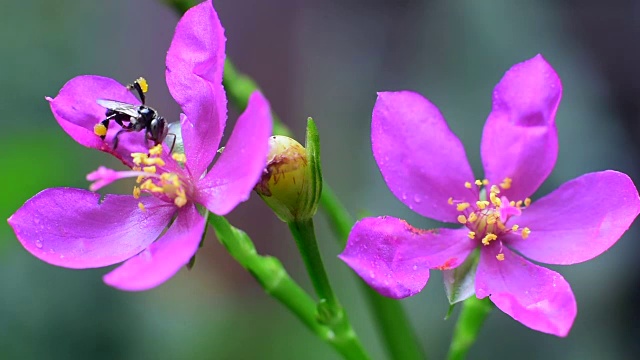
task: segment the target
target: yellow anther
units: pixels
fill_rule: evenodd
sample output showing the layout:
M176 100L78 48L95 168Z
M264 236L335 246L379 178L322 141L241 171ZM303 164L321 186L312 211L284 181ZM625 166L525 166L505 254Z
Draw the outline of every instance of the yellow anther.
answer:
M470 182L465 182L464 185L466 188L471 189L472 185Z
M489 184L489 183L488 179L483 179L482 181L482 185L486 185L485 186Z
M463 203L458 203L456 207L457 211L463 211L467 209L470 205L469 203L465 202Z
M180 207L184 206L187 202L187 200L186 195L184 190L180 188L176 192L177 196L174 200L174 204L179 207Z
M483 182L480 180L475 180L475 185L480 186L482 186Z
M144 212L145 210L146 212L146 209L143 203L141 202L139 202L138 205L139 209Z
M476 204L477 207L481 210L485 209L490 203L487 201L477 201Z
M519 225L515 224L514 224L511 229L514 231L517 231L519 229Z
M158 155L162 154L162 146L163 145L159 144L157 145L156 145L150 149L149 150L149 154L152 155L158 156Z
M495 214L494 213L487 215L487 224L491 225L496 223L497 222L497 218Z
M510 201L509 204L510 206L515 207L515 203L516 205L515 201Z
M521 207L523 202L522 200L518 200L516 203L516 207L519 208Z
M148 157L149 156L145 153L132 153L131 156L135 165L141 165Z
M146 177L143 175L141 175L136 178L136 183L138 183L138 184L142 182L142 180Z
M490 189L490 192L493 193L498 194L500 193L500 189L496 185L492 185Z
M453 205L453 199L451 196L447 201L447 202L449 205Z
M182 163L186 163L186 156L184 154L174 153L176 154L172 154L172 158L176 161Z
M472 212L468 217L468 222L475 222L477 219L478 218L475 212Z
M507 177L501 182L500 187L503 189L508 189L510 188L512 183L512 179L508 177Z
M527 239L531 232L531 230L527 227L526 227L522 229L521 235L523 239Z
M491 202L494 206L499 207L503 204L502 203L501 199L497 197L496 193L492 192L490 194L490 198Z
M146 166L148 167L143 167L142 170L147 173L156 173L157 169L156 170L156 166Z
M143 93L146 93L148 90L148 84L145 78L141 77L139 77L136 81L140 87Z
M495 240L497 239L497 235L489 233L481 240L482 244L486 246L490 244L490 242Z
M94 133L99 136L103 137L106 136L107 132L107 128L101 123L99 123L94 126Z
M458 222L462 224L465 224L467 222L467 218L463 215L459 215L457 218Z
M161 167L165 165L165 162L160 158L147 158L143 160L143 163L146 165L156 165L161 166Z
M496 255L496 259L499 261L504 261L505 257L504 253L500 253Z
M141 189L139 187L135 186L134 185L133 191L133 195L135 199L137 199L139 198L141 193Z
M475 239L475 237L476 233L472 231L471 231L468 233L468 237L471 239Z
M143 190L147 190L153 192L163 192L163 188L158 186L154 183L153 183L151 179L147 179L144 183L141 184L140 188Z
M526 198L524 201L524 205L527 207L530 206L531 202L531 199L530 198Z

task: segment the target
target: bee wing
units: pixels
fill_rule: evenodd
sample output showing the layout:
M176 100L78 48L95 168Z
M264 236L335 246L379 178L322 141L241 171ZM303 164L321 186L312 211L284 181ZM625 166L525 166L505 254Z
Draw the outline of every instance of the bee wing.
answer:
M137 118L139 114L138 115L137 105L130 104L113 100L99 99L95 101L101 106L107 109L126 114L132 117Z

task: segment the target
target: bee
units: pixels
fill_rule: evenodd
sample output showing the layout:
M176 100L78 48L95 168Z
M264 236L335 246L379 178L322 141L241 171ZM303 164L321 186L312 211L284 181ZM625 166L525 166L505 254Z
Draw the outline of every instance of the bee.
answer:
M98 99L97 103L101 106L107 109L105 114L106 118L94 126L94 132L103 140L105 139L110 122L114 121L123 128L116 133L114 138L113 149L117 148L120 134L124 132L137 132L145 130L145 136L147 141L152 141L156 145L161 144L168 135L168 122L154 109L145 105L145 94L148 89L148 85L145 79L141 77L126 87L131 91L135 90L141 101L142 105L136 105L113 100L102 99Z

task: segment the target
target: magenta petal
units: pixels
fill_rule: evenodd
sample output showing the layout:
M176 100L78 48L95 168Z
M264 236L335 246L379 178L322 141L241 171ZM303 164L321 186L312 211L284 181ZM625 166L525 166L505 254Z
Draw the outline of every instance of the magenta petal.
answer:
M566 183L550 194L539 200L532 203L530 207L522 211L522 215L514 218L514 223L531 228L531 233L527 239L512 235L508 239L508 245L527 257L537 261L553 264L573 264L589 260L599 255L611 247L629 227L640 212L640 200L637 189L630 178L626 174L614 171L605 171L584 175Z
M225 42L224 31L210 0L206 1L188 10L177 25L173 40L167 54L166 63L166 81L171 94L186 115L186 122L182 122L182 133L189 170L196 180L205 171L215 156L222 137L227 115L226 98L222 82L225 54Z
M220 215L225 215L241 202L248 199L252 190L258 181L266 165L268 146L268 141L272 131L272 121L269 104L260 92L256 91L251 96L246 110L239 118L233 131L220 157L216 162L211 170L198 185L197 201L205 206L214 213Z
M125 162L129 164L131 159L130 154L137 151L146 151L145 137L143 133L125 133L120 136L120 142L115 153L111 148L114 136L121 127L113 122L110 125L107 137L104 141L94 133L94 126L105 118L106 109L97 103L98 99L114 100L134 104L140 104L139 100L123 85L112 79L104 77L91 75L76 76L66 83L55 98L47 98L54 116L62 128L76 141L84 146L111 153Z
M123 261L135 255L144 249L160 235L170 220L175 211L174 207L154 197L143 197L137 200L133 196L107 195L101 202L99 194L80 189L68 188L50 188L39 193L29 200L15 213L8 220L18 239L25 249L40 259L54 265L70 268L92 268L106 266ZM144 204L146 211L141 211L138 207L138 201Z
M492 302L501 310L526 326L535 330L563 337L567 335L571 328L577 313L577 304L569 284L560 274L545 268L533 264L505 248L500 249L504 256L504 261L497 260L496 256L500 248L499 243L482 248L480 259L476 274L476 297L481 298L489 296Z
M122 290L133 291L142 291L158 286L170 278L189 262L192 256L196 253L204 231L205 220L198 212L195 206L191 203L179 210L176 219L167 232L159 239L139 254L104 276L105 283Z
M513 180L511 188L502 192L511 200L522 200L534 193L551 172L557 159L558 145L555 117L562 93L562 86L559 78L553 69L540 54L533 58L522 63L514 65L504 76L494 90L493 99L493 107L484 128L481 148L481 152L486 178L493 184L499 184L507 177Z
M414 228L403 220L391 217L364 218L355 224L349 236L345 250L338 256L346 263L368 284L382 295L393 298L403 298L419 293L429 280L429 269L444 270L454 268L461 264L476 245L468 238L466 229L453 230L449 229L423 230Z
M374 156L386 183L394 195L410 208L423 216L446 222L455 222L459 214L454 206L449 205L447 201L450 197L462 201L472 201L477 199L477 193L464 187L465 181L473 182L474 177L462 144L456 136L451 132L439 111L433 104L419 94L407 91L401 92L380 92L373 111L371 137Z

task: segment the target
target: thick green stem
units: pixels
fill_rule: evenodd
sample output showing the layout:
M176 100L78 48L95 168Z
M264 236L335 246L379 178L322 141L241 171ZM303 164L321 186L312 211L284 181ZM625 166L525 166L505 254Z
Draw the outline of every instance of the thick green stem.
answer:
M463 302L463 307L458 319L454 332L447 359L450 360L460 360L464 359L468 351L475 341L485 320L493 308L493 305L488 298L477 299L474 295Z

